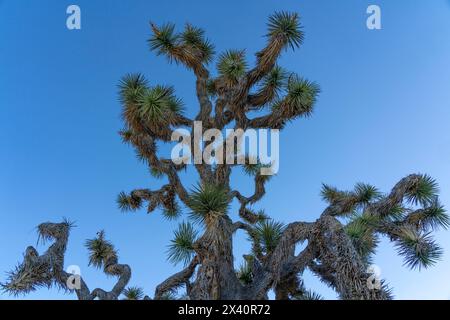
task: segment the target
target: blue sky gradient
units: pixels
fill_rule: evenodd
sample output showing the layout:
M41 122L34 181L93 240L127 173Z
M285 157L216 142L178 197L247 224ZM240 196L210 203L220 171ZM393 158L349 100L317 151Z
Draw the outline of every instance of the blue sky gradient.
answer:
M315 220L325 207L319 194L322 181L347 190L360 181L374 184L386 193L402 177L411 173L429 173L440 183L443 204L450 207L450 89L450 6L447 0L370 0L331 0L171 1L3 0L0 4L0 162L0 282L5 280L5 272L13 268L28 245L35 245L37 238L35 226L44 221L59 221L63 216L75 221L66 256L66 265L79 265L88 286L109 288L115 281L89 266L84 241L103 229L119 250L121 262L132 265L133 275L130 285L142 286L147 294L152 295L156 285L181 268L166 261L166 249L178 222L167 221L157 212L148 215L144 212L122 214L114 202L118 193L141 187L155 189L164 182L151 178L146 167L137 160L132 149L122 143L117 133L122 127L116 86L123 75L130 72L143 72L151 82L174 85L186 104L188 116L197 111L193 76L182 67L167 64L165 59L150 52L146 41L150 34L149 19L158 24L171 21L182 28L186 21L204 28L219 52L232 48L246 50L250 62L254 61L253 54L264 46L267 17L279 9L300 12L306 36L300 51L284 53L279 64L321 84L322 92L313 117L292 122L281 134L279 174L268 184L266 197L257 205L279 221ZM383 239L375 260L398 299L450 299L450 232L437 232L437 240L444 248L443 260L433 268L419 272L406 269L391 243ZM366 9L369 4L379 4L382 10L382 30L372 32L366 28ZM82 12L82 31L69 31L66 27L66 7L71 4L80 5ZM307 272L304 282L327 298L336 298L336 294ZM74 299L57 291L43 289L24 297L28 299ZM250 248L244 234L238 233L235 241L236 265L240 263L242 254ZM247 194L252 190L251 180L238 174L233 176L233 184ZM196 182L196 175L189 173L184 176L188 187ZM41 253L47 247L37 246ZM0 299L11 298L1 293Z

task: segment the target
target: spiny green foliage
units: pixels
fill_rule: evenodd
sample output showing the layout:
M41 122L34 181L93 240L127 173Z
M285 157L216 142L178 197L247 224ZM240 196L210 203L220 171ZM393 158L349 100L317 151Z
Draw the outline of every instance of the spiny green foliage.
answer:
M180 217L181 213L181 211L177 203L173 203L175 204L170 208L164 208L162 213L164 217L168 220L174 220Z
M168 253L168 260L173 263L176 264L183 262L185 265L189 263L194 253L194 249L193 247L198 235L198 233L190 223L182 222L184 223L179 224L178 229L174 233L174 238L169 246Z
M154 122L167 123L173 116L173 115L181 112L183 108L183 104L181 100L175 96L173 87L158 85L156 86L145 90L138 98L139 112L141 119Z
M71 221L66 218L64 218L62 223L57 224L55 223L42 223L37 227L38 239L38 243L41 242L44 244L49 241L51 241L55 239L60 235L58 231L61 226L64 226L66 232L69 233L71 228L75 226L74 222Z
M226 215L229 205L230 199L227 190L222 186L204 183L197 186L194 189L191 193L189 199L189 206L192 211L190 218L194 221L203 223L215 217Z
M260 105L265 105L275 99L279 99L280 95L287 85L288 74L286 70L279 66L275 66L268 74L264 76L260 83L260 88L258 92L258 96Z
M323 300L323 297L319 294L311 290L306 290L300 294L294 295L292 298L292 300Z
M270 254L276 247L280 239L285 228L284 224L275 221L271 219L267 219L269 220L264 220L256 224L254 230L256 236L260 243L262 250L264 254Z
M432 204L435 200L439 191L438 184L434 179L427 175L421 175L420 178L415 186L412 190L408 190L407 195L407 199L412 203L416 205L421 204L422 206L426 206Z
M341 199L349 195L348 194L348 193L341 191L340 192L337 188L324 184L322 184L321 195L323 200L326 201L331 204L332 203Z
M405 216L405 215L408 211L408 209L402 205L395 205L389 210L386 216L383 216L383 218L387 221L396 223L404 220Z
M287 83L286 81L288 78L288 74L286 70L285 70L281 67L277 65L266 75L264 77L261 82L262 87L267 88L273 88L274 91L278 93Z
M120 80L119 85L119 98L123 105L132 103L136 103L138 99L143 93L143 91L147 88L148 82L143 75L138 73L139 74L127 74Z
M142 300L144 297L144 292L142 288L138 287L127 287L123 292L123 294L125 298L125 300Z
M371 264L371 256L375 253L377 246L379 242L378 238L372 227L376 222L377 224L378 219L372 216L362 215L360 216L356 216L346 225L344 229L351 240L355 248L358 252L363 260L367 264Z
M171 23L167 23L159 28L159 32L153 34L149 41L150 49L155 52L159 55L165 55L170 58L171 56L171 51L176 47L179 36L175 32L175 25Z
M109 241L105 239L105 234L103 230L97 233L97 237L93 239L88 239L85 244L85 246L89 253L89 265L92 265L97 268L101 268L108 259L117 259L117 253L115 249L113 244Z
M203 29L190 25L192 24L187 24L184 31L180 37L183 43L198 51L202 61L208 63L211 61L214 54L214 46L210 42L210 41L205 38L205 33Z
M296 75L292 75L288 82L287 89L288 93L284 101L279 107L283 107L290 115L300 115L309 116L311 115L318 96L320 92L320 86L314 82L304 79Z
M154 178L159 179L163 177L164 175L165 174L158 169L154 167L151 167L150 169L150 173Z
M184 62L188 65L192 66L193 63L200 62L210 63L214 54L214 47L209 40L205 38L205 34L203 30L197 27L187 24L184 31L180 33L175 33L175 25L168 23L159 28L152 24L153 34L149 40L150 49L160 55L164 55L171 61L180 62Z
M118 196L116 201L120 210L124 212L127 211L135 211L141 208L142 206L142 199L138 197L129 196L124 192L120 192Z
M272 166L270 165L272 164L262 163L260 159L251 157L245 163L243 166L243 169L246 174L250 176L254 176L261 175L261 169L265 168L268 169ZM260 176L266 180L268 180L273 176L269 175Z
M48 271L48 264L38 264L29 266L24 262L19 264L11 271L6 273L7 279L5 283L0 283L1 292L2 291L17 297L22 294L27 294L41 288L51 288L53 284L55 284ZM37 256L38 252L35 252L35 256Z
M430 230L428 229L435 230L442 228L447 229L450 224L450 220L446 210L443 205L442 206L437 200L433 205L422 210L419 217L420 223L421 228L425 231Z
M357 183L354 190L356 198L357 203L364 205L368 205L370 203L375 200L380 199L381 195L381 194L377 188L371 185L362 183Z
M284 41L293 49L300 46L303 42L304 36L303 32L301 30L298 14L294 13L284 12L277 12L269 17L268 28L268 32L267 37L274 39L275 38L280 38Z
M251 267L249 263L250 262L245 261L245 262L241 264L237 272L237 276L243 285L248 285L252 283L253 279L253 275Z
M172 291L166 291L160 298L160 300L177 300L178 298L176 292Z
M431 237L430 233L421 234L420 232L413 228L405 225L401 230L400 237L396 244L399 254L403 256L405 260L405 265L413 269L421 269L422 267L427 268L434 265L441 258L443 251L435 242Z
M220 75L226 79L230 85L236 84L240 78L244 75L247 67L247 64L245 60L245 53L243 50L237 51L239 50L229 50L222 53L219 57L218 63L217 65L217 69Z
M207 82L206 87L208 96L212 98L216 97L217 93L215 82L214 80L210 79Z
M362 183L357 183L353 191L350 192L346 191L341 191L335 188L325 184L322 185L321 193L322 199L333 205L340 202L344 211L340 213L341 216L352 215L357 214L358 211L362 211L369 205L375 201L381 199L382 195L377 188L371 185Z

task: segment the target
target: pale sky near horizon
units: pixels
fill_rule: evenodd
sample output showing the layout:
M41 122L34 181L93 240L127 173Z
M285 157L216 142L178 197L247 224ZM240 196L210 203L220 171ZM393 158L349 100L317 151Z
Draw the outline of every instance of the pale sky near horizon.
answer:
M446 0L369 0L325 0L169 1L0 0L0 134L2 145L0 152L0 283L20 259L27 246L36 244L35 226L44 221L59 221L63 216L75 221L77 226L72 231L66 256L66 265L79 265L83 276L90 287L110 288L114 281L88 265L84 241L102 229L119 250L120 261L133 267L133 276L130 285L143 287L147 295L153 295L156 285L183 267L170 265L166 258L167 246L179 221L166 221L158 211L148 215L144 211L123 214L114 202L119 192L142 188L157 189L162 182L151 177L143 164L139 163L132 149L122 143L117 133L122 127L116 86L122 75L131 72L143 72L152 84L160 83L173 85L186 104L188 114L193 114L197 107L192 74L182 67L169 64L148 50L149 19L158 24L171 21L181 28L187 21L204 28L219 52L232 48L246 50L249 61L254 62L253 54L264 45L267 16L281 10L300 12L306 40L299 50L283 53L280 65L320 84L322 91L313 117L292 122L280 135L280 170L267 187L267 196L255 207L262 208L275 219L286 223L298 220L314 221L325 207L319 195L322 182L347 190L360 181L374 184L386 193L401 178L411 173L428 173L440 183L442 204L450 208L450 40L450 2ZM443 260L428 270L412 271L404 267L392 244L384 238L374 259L397 299L450 299L450 231L438 231L435 237L444 249ZM66 28L66 8L71 4L79 4L82 14L82 29L71 31ZM382 30L367 30L366 10L369 4L379 4L382 14ZM305 277L306 285L332 300L337 296L308 272ZM40 289L24 298L31 299L74 299L55 290ZM244 234L238 233L235 244L236 266L242 261L241 257L250 247ZM237 175L232 182L248 195L253 188L247 177ZM184 177L189 187L195 183L195 175L187 173ZM0 292L0 299L11 298ZM40 253L47 247L38 245Z

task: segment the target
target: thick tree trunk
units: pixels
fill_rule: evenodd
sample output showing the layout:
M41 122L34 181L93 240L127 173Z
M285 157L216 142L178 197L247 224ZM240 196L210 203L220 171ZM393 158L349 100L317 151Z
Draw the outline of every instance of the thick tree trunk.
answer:
M348 300L381 300L390 299L389 294L382 286L378 289L370 288L368 284L368 280L371 275L367 273L367 267L362 261L355 249L350 239L346 234L341 223L336 218L324 215L317 222L317 228L320 232L319 239L316 240L319 245L319 259L321 263L322 269L328 272L325 274L319 274L327 283L333 287L339 295L341 299Z
M237 278L233 264L232 241L232 224L228 217L220 217L209 222L205 233L199 241L195 249L201 262L201 264L198 270L196 279L192 286L190 294L190 298L195 300L228 299L232 300L241 298L243 287Z

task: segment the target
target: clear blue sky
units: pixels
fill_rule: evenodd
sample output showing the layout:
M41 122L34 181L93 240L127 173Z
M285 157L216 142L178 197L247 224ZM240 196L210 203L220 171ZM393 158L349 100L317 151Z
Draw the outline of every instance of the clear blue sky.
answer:
M174 1L4 0L0 2L0 255L0 282L5 279L4 273L14 266L27 246L36 243L35 226L44 221L59 221L63 216L75 220L78 227L72 230L65 263L79 265L89 286L109 288L113 282L100 271L88 267L84 241L103 228L119 250L121 261L133 267L131 285L142 286L151 296L157 284L183 266L175 267L166 262L166 249L177 223L164 220L158 212L148 215L144 213L122 214L114 203L118 192L143 187L156 188L163 182L152 179L144 165L138 162L132 149L122 144L117 133L121 128L120 107L117 98L116 86L121 76L129 72L142 72L154 83L173 84L186 103L190 115L197 109L192 75L181 67L167 65L165 59L150 53L146 41L149 35L148 20L160 23L171 21L181 27L188 21L205 29L219 51L231 48L246 48L251 62L254 53L263 46L266 17L277 10L298 11L301 15L307 40L299 51L284 54L280 64L320 84L323 90L313 118L291 123L281 135L280 172L268 186L267 195L258 206L280 221L315 220L326 206L320 199L319 192L322 181L348 190L358 181L371 183L388 192L395 182L409 173L429 173L440 182L443 203L450 207L450 89L450 2L445 0L383 0L332 0ZM436 236L445 249L444 258L436 267L418 272L405 269L391 244L383 241L375 260L398 299L450 299L450 232L441 232ZM369 4L379 4L382 10L382 31L369 31L366 27L366 9ZM82 9L82 31L66 30L66 7L74 3ZM306 284L330 299L336 295L307 273ZM55 291L42 289L26 298L74 298ZM249 246L239 233L236 245L236 265ZM250 180L237 176L233 183L248 193L251 189ZM187 180L191 185L195 179L188 174Z

